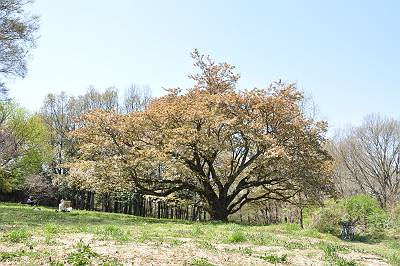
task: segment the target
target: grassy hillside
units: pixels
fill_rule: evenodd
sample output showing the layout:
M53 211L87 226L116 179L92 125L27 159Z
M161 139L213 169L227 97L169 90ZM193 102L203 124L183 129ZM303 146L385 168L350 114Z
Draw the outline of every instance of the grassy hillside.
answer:
M287 224L268 226L249 226L234 224L189 222L176 220L161 220L117 214L81 211L75 211L71 213L58 213L49 208L34 209L28 206L0 203L0 265L128 265L272 265L276 264L297 265L400 265L400 241L386 240L376 243L344 242L333 236L319 233L310 229L301 230L297 225Z

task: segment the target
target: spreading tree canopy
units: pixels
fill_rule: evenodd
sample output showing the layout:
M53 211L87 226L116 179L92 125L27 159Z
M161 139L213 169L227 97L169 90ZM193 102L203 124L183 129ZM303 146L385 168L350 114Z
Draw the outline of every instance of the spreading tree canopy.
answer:
M234 67L226 63L218 63L200 54L195 50L192 55L200 72L190 76L196 84L185 92L179 89L169 89L167 95L152 100L145 110L123 115L113 112L96 110L84 116L80 128L73 133L80 145L79 159L72 163L70 179L74 184L83 188L102 191L115 190L132 190L151 195L164 196L186 192L195 193L201 197L205 208L214 220L225 220L247 203L268 199L287 200L301 192L309 190L324 193L332 188L328 174L331 163L330 157L323 147L326 124L306 117L302 110L302 95L293 84L277 82L265 89L237 90L236 86L240 75L234 74Z

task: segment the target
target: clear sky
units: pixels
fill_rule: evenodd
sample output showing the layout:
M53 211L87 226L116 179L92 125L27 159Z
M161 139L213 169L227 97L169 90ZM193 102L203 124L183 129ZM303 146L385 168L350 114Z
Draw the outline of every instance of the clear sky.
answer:
M76 95L82 93L91 85L101 90L114 85L123 90L132 83L151 86L154 96L162 95L164 87L187 87L193 84L186 76L194 71L190 54L192 48L198 48L203 53L209 54L218 61L226 61L235 65L242 77L238 88L266 87L272 80L296 81L298 85L313 96L322 116L330 122L332 129L349 123L358 124L366 114L378 112L399 119L400 101L400 1L325 0L235 1L188 1L80 0L37 0L32 11L41 16L41 38L30 62L28 76L23 80L17 80L9 85L12 94L22 105L34 111L40 107L46 93L64 91Z

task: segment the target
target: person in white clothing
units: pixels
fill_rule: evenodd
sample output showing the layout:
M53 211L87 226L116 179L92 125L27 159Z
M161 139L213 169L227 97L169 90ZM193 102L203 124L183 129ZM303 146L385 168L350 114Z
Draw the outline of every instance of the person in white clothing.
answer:
M61 199L58 210L59 212L64 211L66 210L64 201L65 200Z

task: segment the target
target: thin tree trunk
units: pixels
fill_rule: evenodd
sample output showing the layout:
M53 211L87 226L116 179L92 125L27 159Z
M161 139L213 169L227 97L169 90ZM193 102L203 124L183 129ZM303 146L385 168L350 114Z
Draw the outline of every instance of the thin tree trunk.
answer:
M302 229L304 229L303 216L303 209L301 206L299 209L299 223Z

